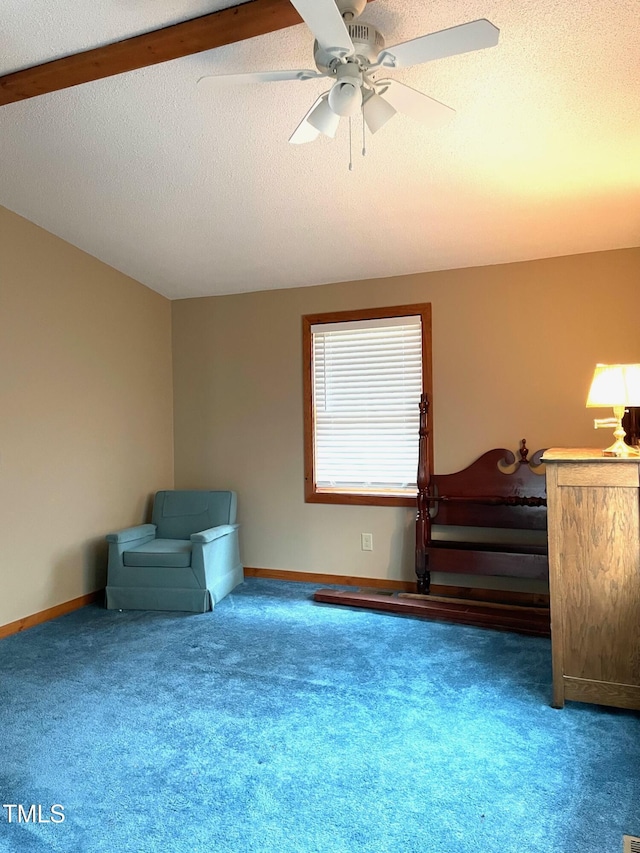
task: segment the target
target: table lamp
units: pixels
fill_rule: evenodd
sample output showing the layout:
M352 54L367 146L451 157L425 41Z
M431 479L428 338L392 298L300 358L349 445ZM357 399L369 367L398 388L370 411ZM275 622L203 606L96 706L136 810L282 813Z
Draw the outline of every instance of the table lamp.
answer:
M622 419L628 406L640 406L640 364L597 364L594 373L586 405L588 407L613 407L614 418L594 419L594 428L614 427L614 443L602 452L604 456L625 457L640 456L640 448L628 446L624 441L625 431L622 426Z

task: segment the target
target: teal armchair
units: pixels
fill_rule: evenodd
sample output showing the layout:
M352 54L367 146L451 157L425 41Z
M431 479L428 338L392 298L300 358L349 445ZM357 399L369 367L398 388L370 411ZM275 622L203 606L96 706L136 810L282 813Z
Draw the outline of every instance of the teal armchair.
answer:
M159 491L155 496L151 524L144 524L107 535L108 553L106 604L108 609L175 610L202 612L209 610L244 580L243 567L240 561L236 519L237 497L234 491L178 491Z

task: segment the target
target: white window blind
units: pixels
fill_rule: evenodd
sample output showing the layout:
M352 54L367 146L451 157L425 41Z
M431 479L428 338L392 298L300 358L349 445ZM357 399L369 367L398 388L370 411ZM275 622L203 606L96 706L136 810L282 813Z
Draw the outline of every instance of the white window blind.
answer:
M420 316L411 316L315 325L311 327L312 338L315 475L317 489L353 491L367 493L402 494L415 492L418 456L419 404L422 387L422 329Z

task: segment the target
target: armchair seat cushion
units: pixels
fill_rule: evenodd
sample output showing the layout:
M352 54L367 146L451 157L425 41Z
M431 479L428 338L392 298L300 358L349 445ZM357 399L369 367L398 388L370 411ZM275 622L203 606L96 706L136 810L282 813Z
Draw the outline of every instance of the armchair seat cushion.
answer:
M192 547L190 540L174 539L155 539L123 552L123 566L140 567L186 568L191 566Z

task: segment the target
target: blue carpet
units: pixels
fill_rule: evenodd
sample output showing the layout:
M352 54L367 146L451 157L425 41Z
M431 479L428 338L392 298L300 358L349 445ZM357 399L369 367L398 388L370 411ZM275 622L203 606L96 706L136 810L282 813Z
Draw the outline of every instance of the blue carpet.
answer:
M209 614L196 615L131 611L119 613L92 606L0 642L0 804L40 804L43 820L54 803L64 806L64 823L43 823L8 821L8 809L0 809L1 853L126 853L427 853L619 853L623 833L640 835L640 714L571 703L563 710L552 710L549 640L312 603L313 585L250 579Z

